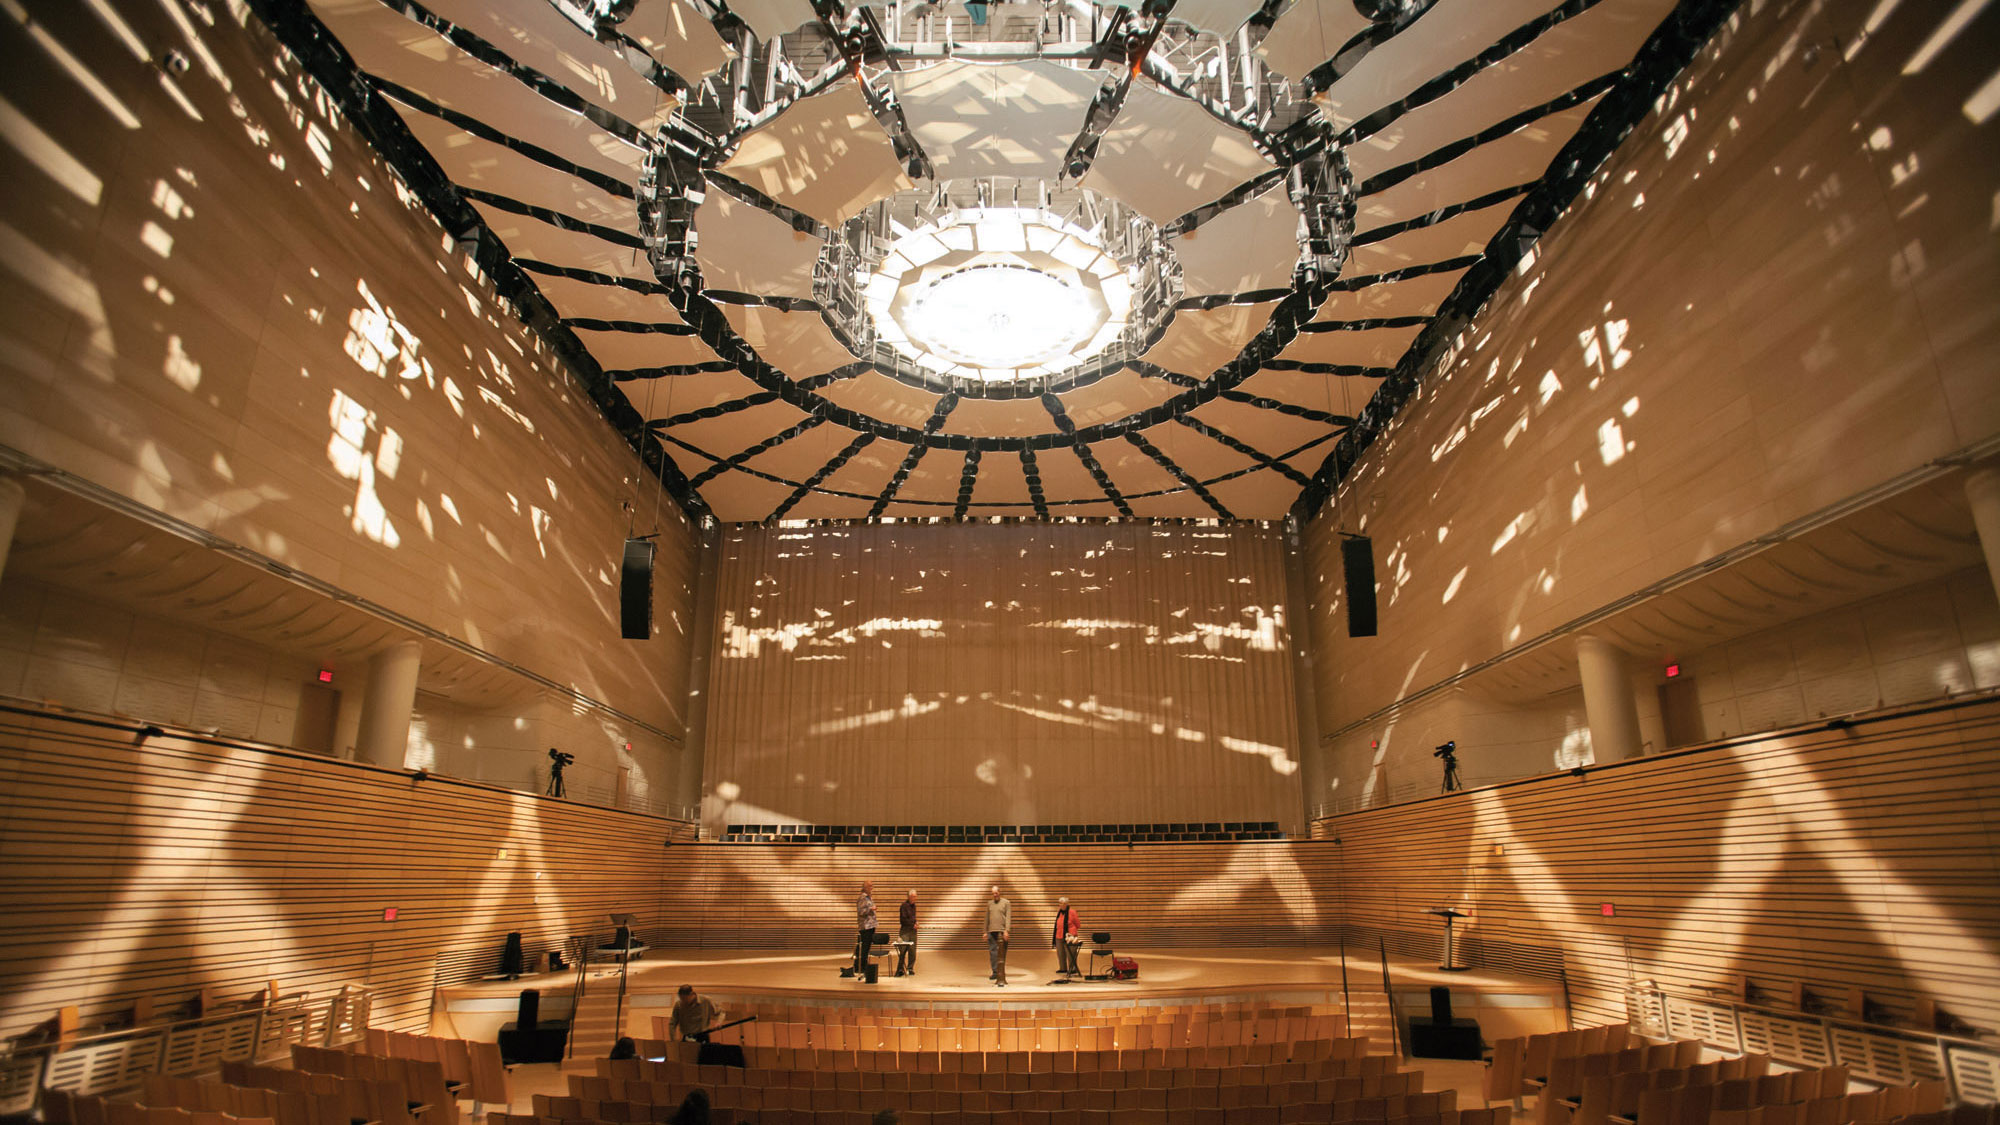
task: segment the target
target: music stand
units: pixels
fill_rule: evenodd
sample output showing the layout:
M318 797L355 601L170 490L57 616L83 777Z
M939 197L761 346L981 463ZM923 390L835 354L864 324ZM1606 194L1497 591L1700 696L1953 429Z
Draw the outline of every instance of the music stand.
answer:
M1462 912L1449 907L1441 907L1425 911L1441 918L1444 924L1444 932L1443 963L1439 966L1439 970L1449 972L1464 971L1469 967L1454 965L1454 923L1456 919L1470 916L1469 912Z

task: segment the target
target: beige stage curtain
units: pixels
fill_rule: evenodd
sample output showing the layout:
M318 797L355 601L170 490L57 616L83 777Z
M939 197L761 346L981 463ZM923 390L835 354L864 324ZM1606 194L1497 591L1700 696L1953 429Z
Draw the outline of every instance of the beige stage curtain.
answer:
M1298 820L1297 742L1281 541L1277 531L1251 527L968 524L801 529L744 527L728 534L718 583L718 637L704 775L706 821L720 823L984 824Z

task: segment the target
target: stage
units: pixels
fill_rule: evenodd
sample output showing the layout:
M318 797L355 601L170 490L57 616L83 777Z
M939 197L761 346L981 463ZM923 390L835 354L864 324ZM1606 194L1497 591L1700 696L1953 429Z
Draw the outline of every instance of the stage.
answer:
M920 950L917 975L895 978L893 958L885 958L875 985L837 975L852 954L773 950L651 949L629 967L623 1033L651 1037L653 1016L668 1014L679 986L690 983L729 1013L757 1003L940 1009L1045 1009L1228 1003L1274 1006L1327 1005L1349 1012L1352 1031L1386 1041L1389 1035L1382 962L1373 950L1348 949L1344 968L1339 948L1118 949L1121 955L1135 957L1141 969L1137 980L1057 983L1052 950L1016 946L1010 953L1006 988L990 983L985 949ZM1488 1039L1566 1027L1562 986L1558 981L1484 970L1442 972L1435 965L1391 959L1387 971L1404 1015L1427 1012L1429 986L1449 985L1456 1014L1479 1019ZM574 969L507 980L484 980L440 987L434 999L432 1033L490 1041L513 1015L522 989L540 989L542 1019L566 1019L577 974ZM587 994L592 998L616 993L619 965L592 963Z

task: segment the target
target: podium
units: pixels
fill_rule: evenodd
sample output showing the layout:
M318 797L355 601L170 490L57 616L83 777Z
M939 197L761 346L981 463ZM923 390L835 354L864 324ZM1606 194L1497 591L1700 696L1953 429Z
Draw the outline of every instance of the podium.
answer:
M1442 963L1438 969L1449 972L1465 971L1467 966L1454 965L1454 924L1456 919L1471 916L1466 912L1461 912L1449 907L1443 907L1425 911L1441 918L1444 924L1444 939Z

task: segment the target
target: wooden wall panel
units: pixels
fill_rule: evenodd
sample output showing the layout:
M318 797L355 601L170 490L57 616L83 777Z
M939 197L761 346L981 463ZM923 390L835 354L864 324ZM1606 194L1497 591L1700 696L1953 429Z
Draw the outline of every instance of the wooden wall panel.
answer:
M1299 946L1322 942L1334 933L1338 918L1337 848L1304 840L1238 843L1053 845L865 845L708 844L672 848L662 894L676 906L662 936L673 943L714 948L852 948L855 900L864 879L875 881L875 899L882 927L893 930L898 906L910 888L918 891L921 937L925 948L983 946L984 907L996 882L1013 904L1015 946L1028 954L1046 947L1059 895L1069 897L1086 930L1113 932L1115 943L1136 946Z
M1437 921L1423 911L1448 903L1473 910L1464 930L1474 957L1482 940L1561 950L1579 1023L1624 1020L1626 983L1646 978L1677 989L1726 988L1739 975L1782 995L1797 981L1833 998L1856 986L1894 1010L1926 997L1977 1026L2000 1025L2000 702L1989 699L1831 729L1784 734L1593 770L1582 777L1557 775L1317 821L1314 835L1337 840L1348 925L1435 938Z
M0 714L0 1007L0 1036L19 1033L69 1004L81 1005L86 1024L150 995L165 1010L204 987L233 1000L274 979L286 993L307 988L322 997L351 981L374 989L378 1026L422 1031L438 967L452 980L494 969L505 933L519 929L531 956L573 934L608 933L610 911L630 911L648 922L662 918L661 863L670 838L689 834L686 824L309 756L156 736L140 745L124 730L9 709Z
M953 824L1275 820L1293 830L1302 822L1297 780L1298 742L1281 536L1276 530L1250 527L973 525L733 529L724 539L717 600L718 630L705 759L705 823L904 823Z
M2000 433L2000 302L2000 245L1991 237L1993 188L2000 175L2000 115L1965 109L1990 75L1995 8L1949 33L1950 5L1774 0L1737 12L1495 296L1356 468L1339 502L1311 525L1316 692L1321 728L1329 731L1727 549ZM1340 593L1339 519L1373 536L1380 582L1380 637L1347 639Z
M565 368L256 20L238 8L199 28L157 3L111 0L100 8L46 2L0 28L0 91L16 142L0 150L0 274L12 296L0 320L0 462L15 450L563 684L677 736L684 726L692 594L692 528ZM627 502L662 545L655 579L657 636L650 642L617 642L619 552L632 525ZM112 29L122 22L136 42L179 45L198 61L179 77L130 52Z

